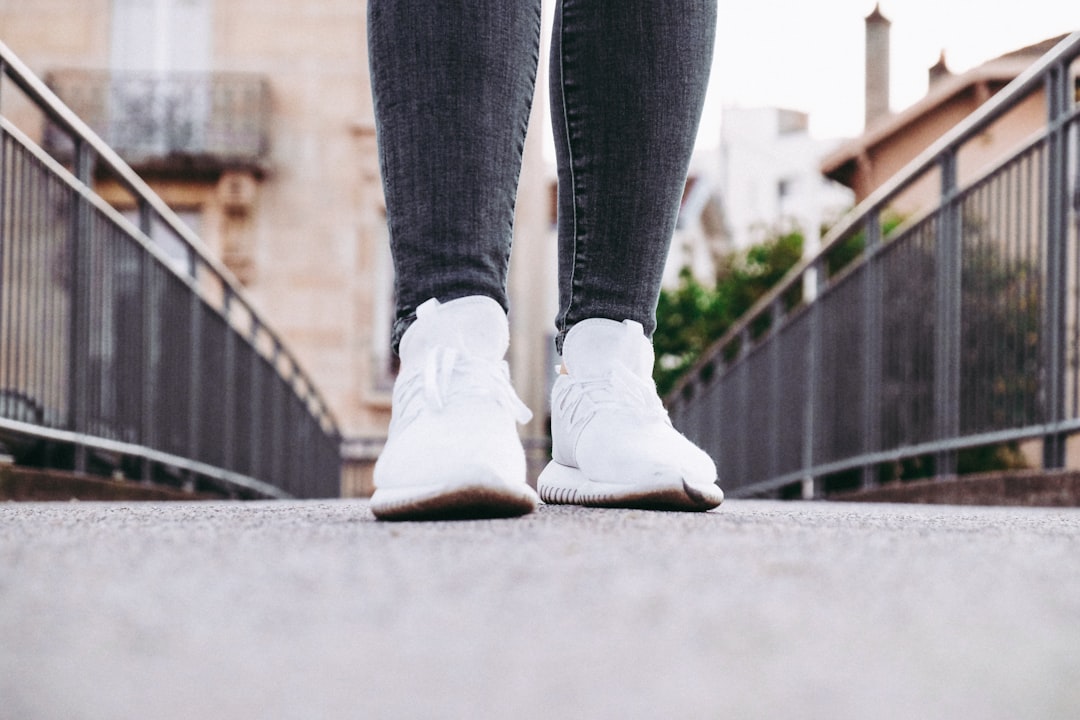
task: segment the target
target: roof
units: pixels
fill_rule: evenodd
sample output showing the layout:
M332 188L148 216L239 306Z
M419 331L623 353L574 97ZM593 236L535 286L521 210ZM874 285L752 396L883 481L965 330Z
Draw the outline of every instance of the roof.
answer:
M1055 37L1044 40L1039 42L1002 55L998 59L1006 59L1024 57L1030 58L1031 61L1048 53L1058 44L1069 36L1069 32Z
M921 99L901 112L885 116L859 136L841 144L836 150L824 157L821 163L821 172L828 177L836 176L849 163L857 159L870 149L902 131L918 119L960 95L982 84L1006 84L1017 77L1035 61L1069 35L1064 34L1010 52L988 61L964 73L943 78L933 85L928 93Z

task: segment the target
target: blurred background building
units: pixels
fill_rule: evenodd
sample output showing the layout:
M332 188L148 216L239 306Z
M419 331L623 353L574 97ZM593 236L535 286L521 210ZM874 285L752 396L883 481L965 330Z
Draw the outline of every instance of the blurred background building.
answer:
M822 158L841 142L837 139L818 139L809 133L809 116L801 111L769 107L753 108L725 107L722 116L719 164L721 192L724 200L733 248L744 248L756 241L761 241L768 232L782 225L794 225L811 234L816 234L821 223L835 219L852 206L852 193L844 186L822 175L819 167Z

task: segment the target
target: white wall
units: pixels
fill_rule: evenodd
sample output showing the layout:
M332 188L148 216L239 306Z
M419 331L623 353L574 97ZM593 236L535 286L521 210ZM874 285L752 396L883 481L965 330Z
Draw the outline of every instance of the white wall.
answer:
M748 108L726 107L721 115L720 184L733 246L739 249L761 240L769 228L792 220L805 230L818 226L821 220L835 217L854 203L850 190L823 177L818 168L820 159L838 144L839 140L823 140L812 137L807 130L806 116L798 112L773 108Z

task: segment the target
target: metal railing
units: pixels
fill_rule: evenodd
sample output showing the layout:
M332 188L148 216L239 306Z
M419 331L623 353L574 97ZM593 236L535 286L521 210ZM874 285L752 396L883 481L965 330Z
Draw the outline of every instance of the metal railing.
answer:
M1080 33L1074 33L873 193L823 238L820 252L798 265L705 353L667 398L673 422L717 460L724 489L734 496L798 493L808 498L836 488L871 487L898 474L898 467L920 465L924 475L943 477L958 473L958 459L973 450L1041 439L1044 467L1063 467L1066 437L1080 429L1080 254L1077 247L1077 206L1080 196L1076 62L1080 54ZM983 155L988 140L1017 128L1016 117L1043 103L1045 127L989 164ZM840 256L857 258L841 266Z
M261 75L241 73L163 73L77 69L63 69L49 72L46 83L60 99L128 163L137 167L176 164L184 168L203 165L258 167L268 151L269 92L265 78ZM47 145L63 142L66 138L52 134L46 137Z
M0 440L11 453L45 465L204 488L215 487L242 497L335 496L340 495L340 434L327 405L280 338L257 313L229 271L206 251L199 240L127 165L0 42L0 80L6 75L54 128L68 136L73 150L71 166L65 168L0 113ZM138 210L134 224L93 192L93 178L105 176L127 189ZM150 238L164 238L183 251L182 269Z

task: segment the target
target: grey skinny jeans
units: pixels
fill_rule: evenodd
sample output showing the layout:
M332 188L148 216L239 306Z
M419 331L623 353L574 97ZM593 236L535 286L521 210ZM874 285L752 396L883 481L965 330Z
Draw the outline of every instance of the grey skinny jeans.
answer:
M369 55L381 167L395 275L396 309L394 349L421 303L432 296L444 301L471 295L489 295L508 308L506 287L518 177L538 65L541 18L541 0L369 0ZM637 320L651 337L661 279L695 141L711 63L716 22L716 0L559 0L555 14L550 61L551 106L558 170L559 288L558 347L573 324L590 317Z

